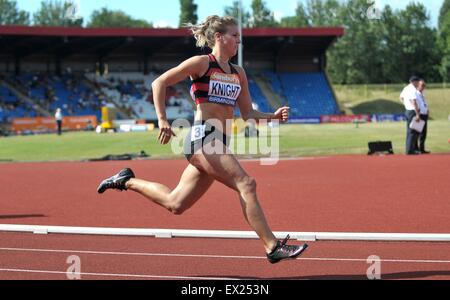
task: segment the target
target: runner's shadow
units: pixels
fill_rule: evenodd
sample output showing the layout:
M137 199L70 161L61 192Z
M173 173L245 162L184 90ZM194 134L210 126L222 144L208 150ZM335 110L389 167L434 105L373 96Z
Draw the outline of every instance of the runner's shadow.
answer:
M33 218L40 218L47 217L46 215L40 214L26 214L22 215L0 215L0 220L9 219L16 219Z
M450 270L444 271L418 271L404 272L381 274L381 279L385 280L406 279L421 279L430 277L435 276L450 276ZM292 279L299 279L322 280L368 280L368 278L365 274L363 275L326 275L308 276L297 278Z
M368 280L368 277L364 274L361 275L322 275L300 276L268 278L260 277L254 277L234 276L232 275L228 276L208 275L204 277L229 278L233 278L243 280L304 280ZM407 279L420 279L435 276L446 276L450 277L450 269L445 271L418 271L381 274L381 279L384 280Z

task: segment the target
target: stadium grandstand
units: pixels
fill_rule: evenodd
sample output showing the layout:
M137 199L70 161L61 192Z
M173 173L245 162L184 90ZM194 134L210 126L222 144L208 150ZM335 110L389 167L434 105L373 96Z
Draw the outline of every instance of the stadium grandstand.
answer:
M154 123L156 116L150 83L161 73L193 55L207 53L195 47L195 41L187 29L119 29L0 26L0 123L9 124L18 118L52 117L56 108L61 108L65 116L95 116L100 122L102 117L102 107L115 107L118 119L133 119ZM252 28L243 30L244 64L249 80L249 87L255 105L260 111L269 112L282 105L289 105L292 109L291 114L294 119L340 114L339 106L326 72L326 51L345 31L341 28ZM169 89L167 95L168 117L173 120L178 118L193 119L194 104L189 93L190 83L186 81Z

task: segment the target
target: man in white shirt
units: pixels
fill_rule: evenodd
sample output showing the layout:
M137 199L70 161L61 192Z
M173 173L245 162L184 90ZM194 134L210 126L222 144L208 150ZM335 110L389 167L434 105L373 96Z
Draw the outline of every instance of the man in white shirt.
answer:
M400 96L400 101L404 104L405 108L405 114L407 121L406 150L406 154L409 155L420 154L417 148L417 145L419 134L418 132L410 128L410 125L413 120L419 123L420 119L420 111L417 99L417 89L420 79L420 78L416 76L412 76L410 79L410 84L404 88Z
M420 80L418 85L417 92L417 100L420 112L420 119L426 122L425 123L423 130L419 135L418 140L419 146L418 144L418 149L421 153L422 154L429 154L430 152L425 150L425 142L427 135L427 128L429 115L429 111L428 104L425 98L424 94L424 90L426 86L426 84L424 80Z
M63 117L62 112L60 108L57 108L55 115L55 119L57 124L57 131L58 135L61 135L62 131L62 123Z

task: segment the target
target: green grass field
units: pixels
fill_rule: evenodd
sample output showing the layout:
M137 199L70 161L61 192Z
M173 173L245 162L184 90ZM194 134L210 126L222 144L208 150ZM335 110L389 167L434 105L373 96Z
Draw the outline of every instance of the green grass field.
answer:
M179 158L183 156L173 154L170 146L163 146L158 144L156 139L157 131L146 133L97 134L92 132L67 133L61 136L50 135L23 136L4 138L0 138L0 161L15 161L19 162L38 161L76 161L94 158L99 158L109 154L137 153L144 151L153 158ZM371 141L386 140L392 141L395 153L404 153L406 126L404 122L398 123L374 123L360 124L358 128L353 124L292 125L285 125L280 128L279 150L282 157L354 154L366 154L368 150L367 144ZM396 84L392 85L362 85L334 86L341 107L347 114L372 113L404 113L404 108L397 98L404 85ZM429 103L432 119L429 123L427 146L433 153L450 153L450 120L450 89L444 84L429 84L425 94ZM249 141L255 142L253 138ZM252 155L243 155L247 157Z
M400 93L405 85L399 84L385 85L382 84L378 85L335 85L333 86L341 107L347 114L374 113L404 113L404 108L402 104L399 100ZM443 84L428 84L425 94L430 110L430 117L435 120L448 120L450 113L450 86Z
M91 132L66 133L61 136L51 135L20 136L16 137L0 138L0 161L32 162L45 161L76 161L100 157L110 154L138 153L143 150L153 158L181 158L182 155L173 155L170 146L159 145L156 140L157 131L146 133L134 133L98 134ZM369 141L388 140L393 142L395 153L400 154L404 153L405 136L406 127L404 122L398 123L374 123L360 124L357 129L354 124L291 125L283 125L280 129L280 156L285 157L353 154L366 154L368 150L367 144ZM429 122L429 136L427 140L427 146L434 153L450 153L450 122L443 120Z

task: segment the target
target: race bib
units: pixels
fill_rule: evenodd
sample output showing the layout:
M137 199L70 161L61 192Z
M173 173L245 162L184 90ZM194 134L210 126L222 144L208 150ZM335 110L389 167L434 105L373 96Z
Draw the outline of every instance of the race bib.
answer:
M191 134L191 141L193 142L197 140L201 139L205 137L205 131L206 125L196 125L192 127Z
M234 105L241 92L241 88L239 79L236 74L214 73L210 76L209 93L209 101L212 102L231 105Z

